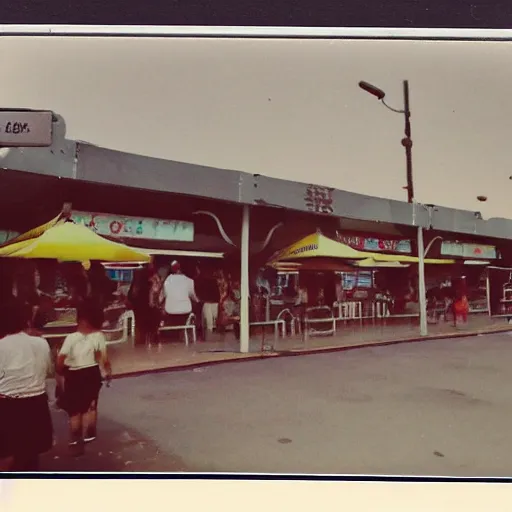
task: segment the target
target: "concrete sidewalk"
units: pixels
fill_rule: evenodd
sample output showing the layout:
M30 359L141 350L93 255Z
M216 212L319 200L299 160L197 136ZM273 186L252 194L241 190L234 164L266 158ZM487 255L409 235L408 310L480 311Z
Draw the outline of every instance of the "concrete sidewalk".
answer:
M213 334L211 341L191 344L187 348L184 343L163 343L161 347L153 347L151 351L143 347L134 347L129 343L111 346L110 351L115 377L126 376L155 371L176 370L231 361L250 360L271 356L296 355L352 349L360 347L448 338L457 338L512 330L512 326L503 319L493 319L485 315L473 315L468 323L454 328L453 324L445 323L429 325L429 335L424 338L420 337L418 325L408 324L385 324L376 325L344 324L339 322L335 336L313 337L306 342L299 336L280 338L274 344L274 335L268 330L263 333L252 332L249 353L245 354L240 353L238 345L232 334L228 334L224 343ZM261 351L263 343L272 349L268 352Z

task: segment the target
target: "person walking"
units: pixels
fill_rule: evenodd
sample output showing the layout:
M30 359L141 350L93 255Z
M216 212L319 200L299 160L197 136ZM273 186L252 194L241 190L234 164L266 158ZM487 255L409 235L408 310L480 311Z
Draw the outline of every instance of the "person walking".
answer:
M192 302L198 303L200 299L196 296L195 289L194 280L188 277L182 273L180 263L176 260L171 263L171 273L164 282L163 291L163 297L165 302L164 306L168 321L171 326L181 326L185 325L192 311Z
M107 352L105 336L101 330L104 318L103 309L91 299L81 303L77 309L77 331L67 336L57 356L56 372L58 376L58 384L62 389L62 394L59 401L61 407L69 414L70 440L69 445L74 454L81 455L84 449L84 444L95 440L97 432L97 411L99 395L102 384L101 366L109 382L111 378L112 372Z
M53 428L46 389L46 380L51 370L51 354L49 345L45 339L29 334L31 309L18 300L13 298L0 306L0 471L37 471L39 467L39 455L50 450L53 445Z

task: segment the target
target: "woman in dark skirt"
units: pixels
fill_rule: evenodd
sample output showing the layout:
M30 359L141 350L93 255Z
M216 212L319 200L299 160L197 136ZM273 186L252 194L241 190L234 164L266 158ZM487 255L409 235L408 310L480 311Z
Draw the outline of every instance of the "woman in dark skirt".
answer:
M61 394L58 401L60 407L64 409L69 415L70 436L70 448L78 455L83 453L84 444L92 441L96 438L98 398L102 384L102 375L100 367L104 370L107 379L111 379L111 368L107 353L105 336L101 330L104 317L103 311L100 306L93 301L87 300L80 304L77 310L77 319L78 323L77 332L67 336L58 354L56 370L58 375L57 380Z
M16 299L11 299L8 303L0 305L0 471L37 471L39 455L51 449L53 445L53 430L46 389L46 380L51 367L51 358L49 345L43 338L29 334L30 309Z

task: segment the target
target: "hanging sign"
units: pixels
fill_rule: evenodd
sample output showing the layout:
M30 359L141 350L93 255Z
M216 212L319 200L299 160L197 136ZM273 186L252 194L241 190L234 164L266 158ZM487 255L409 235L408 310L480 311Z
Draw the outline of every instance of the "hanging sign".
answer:
M171 220L162 220L150 218L132 217L73 211L72 218L76 223L83 224L95 232L100 235L112 237L166 241L194 242L194 225L192 222Z
M478 244L456 242L452 241L442 241L441 248L441 254L447 256L453 256L463 258L468 258L489 260L497 259L497 251L495 246Z

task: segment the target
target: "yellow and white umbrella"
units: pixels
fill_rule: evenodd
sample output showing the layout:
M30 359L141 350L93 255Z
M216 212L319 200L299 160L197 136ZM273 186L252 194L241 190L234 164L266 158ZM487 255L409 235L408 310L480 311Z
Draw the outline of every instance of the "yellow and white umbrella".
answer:
M91 260L117 262L150 262L150 256L119 243L108 240L95 233L84 225L80 225L70 222L66 222L61 224L57 224L44 231L41 235L36 238L26 239L0 247L0 257L22 258L29 259L56 259L60 261L73 261L82 262Z
M314 233L279 251L271 258L269 265L275 267L277 263L299 261L303 261L307 259L342 259L356 262L357 260L365 262L356 265L368 267L379 267L386 266L399 267L401 263L408 264L412 263L417 264L419 261L418 257L398 254L384 254L359 251L344 244L331 239L319 233ZM442 259L425 259L425 264L453 264L456 260Z
M354 263L356 267L367 268L405 268L409 267L409 264L405 264L398 261L385 261L381 262L377 261L373 258L366 258L368 259L361 260Z
M333 258L350 260L363 259L367 258L369 255L356 250L346 245L331 239L319 233L309 235L275 254L271 261L272 263L280 261L300 260L310 258Z

